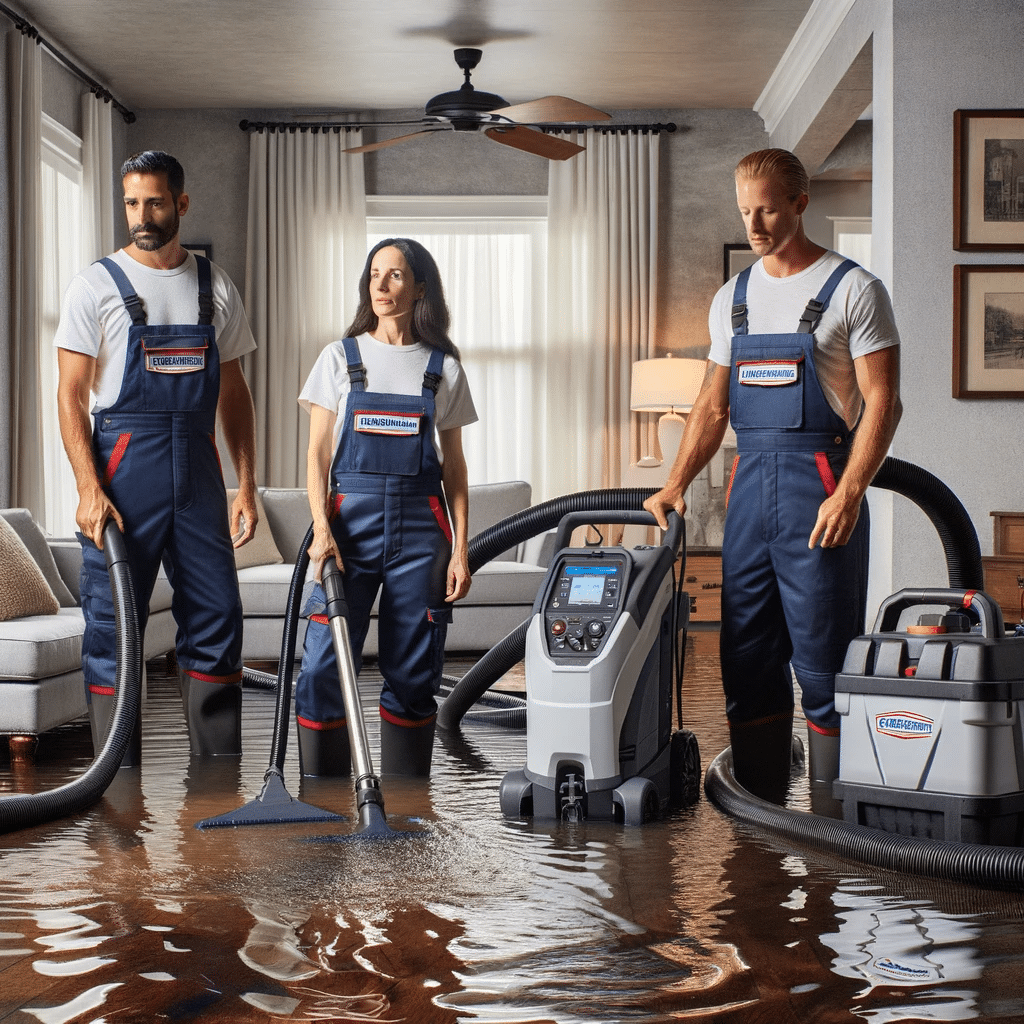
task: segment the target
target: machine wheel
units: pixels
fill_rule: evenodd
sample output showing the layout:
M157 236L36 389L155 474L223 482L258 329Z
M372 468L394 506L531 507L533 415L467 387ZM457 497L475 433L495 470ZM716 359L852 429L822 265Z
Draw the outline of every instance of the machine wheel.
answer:
M634 776L624 782L613 791L613 801L616 811L616 819L629 826L639 826L658 818L659 804L657 789L651 781L641 776Z
M671 740L670 755L671 803L673 807L689 806L699 799L701 786L701 759L698 742L695 734L687 730L679 730L674 733Z
M531 816L533 812L532 784L522 769L517 769L507 773L500 784L499 789L499 798L502 814L507 818L518 818Z

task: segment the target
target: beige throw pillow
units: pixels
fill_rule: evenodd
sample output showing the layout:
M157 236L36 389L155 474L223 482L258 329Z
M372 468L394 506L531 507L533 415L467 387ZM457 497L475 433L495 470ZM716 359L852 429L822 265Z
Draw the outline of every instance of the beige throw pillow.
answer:
M258 520L255 536L246 544L234 551L236 570L253 566L283 563L284 559L276 546L259 492L257 490L256 497ZM237 488L228 488L227 495L229 518L231 507L237 495Z
M15 530L0 516L0 594L0 622L27 616L58 613L59 605L44 576Z

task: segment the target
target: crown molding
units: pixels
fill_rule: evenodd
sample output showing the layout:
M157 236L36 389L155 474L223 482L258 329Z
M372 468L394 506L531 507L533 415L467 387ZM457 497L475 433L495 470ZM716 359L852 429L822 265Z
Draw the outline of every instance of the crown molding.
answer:
M775 131L816 65L822 58L841 25L858 0L814 0L806 15L754 106L754 110L762 119L769 136Z

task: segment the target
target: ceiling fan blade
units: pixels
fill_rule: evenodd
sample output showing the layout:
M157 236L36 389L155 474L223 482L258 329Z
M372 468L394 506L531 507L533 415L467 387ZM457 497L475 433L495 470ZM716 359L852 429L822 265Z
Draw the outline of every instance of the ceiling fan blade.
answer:
M535 100L500 108L491 112L521 123L533 124L582 121L609 120L611 115L570 98L558 96L548 96Z
M494 141L549 159L564 160L570 158L583 151L585 147L580 146L567 140L522 126L485 128L485 134Z
M357 154L376 151L414 138L426 134L432 134L438 129L429 129L412 133L382 140L357 147L355 147L344 150L345 153L353 154Z

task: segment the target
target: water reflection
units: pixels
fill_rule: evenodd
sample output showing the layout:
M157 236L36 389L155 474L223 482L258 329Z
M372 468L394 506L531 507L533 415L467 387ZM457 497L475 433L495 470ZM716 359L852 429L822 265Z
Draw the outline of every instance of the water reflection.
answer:
M501 818L497 793L502 775L525 761L525 736L482 725L439 741L432 781L386 780L384 793L392 827L426 829L424 839L311 844L310 838L353 834L357 828L350 782L298 779L291 753L285 781L292 795L348 818L340 822L196 830L195 822L240 807L258 795L269 754L274 699L267 693L245 692L245 754L241 761L189 759L174 681L150 674L141 769L122 770L99 806L80 817L0 838L0 1021L296 1021L317 1020L502 1021L762 1021L1021 1020L1024 1010L1016 965L1024 956L1021 898L862 869L773 842L722 817L707 801L639 830L595 822L547 828ZM726 743L713 632L689 637L683 721L698 734L706 764ZM74 725L52 735L31 772L33 787L57 785L89 761L88 731Z

